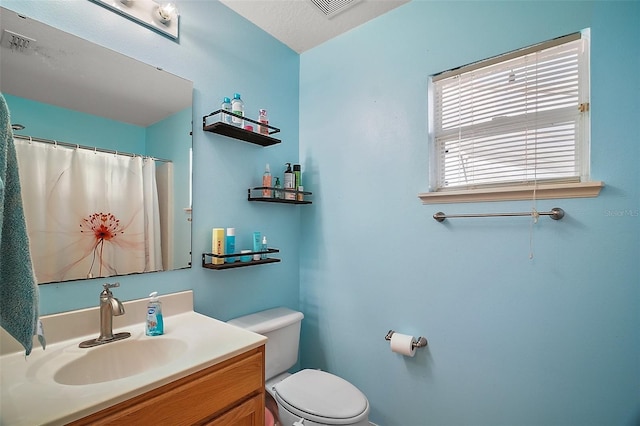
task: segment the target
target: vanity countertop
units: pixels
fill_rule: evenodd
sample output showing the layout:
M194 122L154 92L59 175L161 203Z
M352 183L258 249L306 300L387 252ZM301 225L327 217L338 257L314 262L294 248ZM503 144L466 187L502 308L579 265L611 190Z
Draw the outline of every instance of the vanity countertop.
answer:
M114 332L127 331L131 333L131 338L92 348L82 349L78 347L79 342L97 337L97 333L78 335L61 340L60 327L65 324L73 330L75 325L86 323L87 317L97 321L97 313L90 309L42 318L48 342L46 350L36 346L27 358L22 351L3 354L0 358L0 424L7 425L64 424L83 417L161 386L265 344L265 337L192 311L192 295L190 291L176 294L185 301L181 309L172 308L165 310L165 334L161 336L145 336L144 323L128 324L118 328L114 317ZM52 374L71 361L81 358L92 351L113 345L110 349L115 350L124 341L154 339L179 340L186 343L186 348L180 355L158 367L119 379L86 385L66 385L55 382ZM126 314L144 312L145 299L125 303ZM170 306L171 299L171 295L161 298L166 306ZM54 331L52 325L59 329Z

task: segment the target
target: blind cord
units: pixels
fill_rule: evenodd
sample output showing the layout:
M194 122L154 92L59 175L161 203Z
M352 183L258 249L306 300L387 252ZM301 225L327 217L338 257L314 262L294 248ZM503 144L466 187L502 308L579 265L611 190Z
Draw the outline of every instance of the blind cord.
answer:
M533 160L534 162L534 185L532 197L532 210L530 226L529 245L529 259L534 260L534 225L538 223L539 215L536 206L537 175L538 158L537 153L538 143L537 139L538 133L538 98L536 94L535 99L534 122L535 123L534 138L535 139ZM535 54L535 87L538 88L538 51ZM529 128L527 124L526 132L528 141ZM528 102L528 96L526 96L527 111L529 109ZM529 152L527 143L526 155L528 156Z
M534 181L534 185L532 201L532 213L531 215L532 219L530 223L529 254L529 258L531 261L534 257L534 239L533 228L535 224L537 224L540 215L539 214L536 208L536 197L537 181L538 180Z

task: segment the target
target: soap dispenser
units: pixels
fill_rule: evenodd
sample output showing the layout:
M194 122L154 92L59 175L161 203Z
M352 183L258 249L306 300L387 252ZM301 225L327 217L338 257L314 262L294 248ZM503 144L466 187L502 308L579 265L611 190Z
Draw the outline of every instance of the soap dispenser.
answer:
M274 187L275 189L273 193L275 198L280 199L282 199L283 198L281 188L282 188L279 177L276 177Z
M158 298L157 292L153 292L148 296L150 296L149 301L147 307L147 314L145 331L146 335L151 336L163 335L163 322L162 307L161 303Z
M291 163L285 163L286 167L284 174L284 189L294 190L295 179L294 174L291 168ZM295 200L295 193L291 191L285 191L284 198L288 200Z

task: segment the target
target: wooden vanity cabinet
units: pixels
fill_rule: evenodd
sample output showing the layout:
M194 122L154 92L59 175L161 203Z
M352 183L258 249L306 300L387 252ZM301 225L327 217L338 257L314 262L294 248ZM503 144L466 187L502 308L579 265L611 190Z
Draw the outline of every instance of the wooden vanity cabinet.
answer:
M264 425L264 391L265 387L264 368L264 345L160 387L71 423L71 425L97 425L116 424L129 425L160 424L170 425L259 426Z

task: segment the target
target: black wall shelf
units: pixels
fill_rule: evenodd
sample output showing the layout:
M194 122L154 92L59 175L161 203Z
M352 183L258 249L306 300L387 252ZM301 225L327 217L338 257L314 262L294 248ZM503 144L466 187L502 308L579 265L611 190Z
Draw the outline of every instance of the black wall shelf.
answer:
M266 254L279 253L279 249L268 248L267 251L250 252L221 255L210 253L202 253L202 267L209 269L220 270L242 267L250 266L280 262L282 260L275 258L269 258L256 260L252 260L245 262L240 261L240 256L249 256L253 257L254 254L259 254L261 255ZM230 257L234 257L236 258L235 262L219 264L207 263L207 258L228 258Z
M312 192L305 191L301 191L290 189L277 188L269 187L255 187L248 189L248 195L247 197L248 201L255 201L276 203L291 204L312 204L312 201L308 200L298 200L298 195L302 194L306 196L312 195ZM284 198L284 193L294 193L295 199L291 200L283 198L267 197L262 196L262 190L271 190L272 196L276 191L280 191L283 195ZM253 196L251 191L259 191L260 196Z
M224 122L222 118L226 114L235 117L235 115L221 109L203 117L203 131L212 132L236 139L259 145L265 147L281 143L281 140L271 137L270 135L280 132L280 129L272 126L259 123L260 122L242 116L242 120L255 124L254 128L257 130L259 125L269 128L269 135L265 135L254 131L250 131ZM217 120L207 125L207 119L218 115Z

